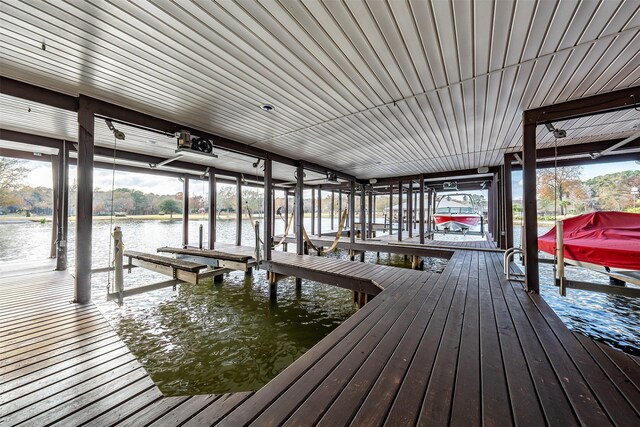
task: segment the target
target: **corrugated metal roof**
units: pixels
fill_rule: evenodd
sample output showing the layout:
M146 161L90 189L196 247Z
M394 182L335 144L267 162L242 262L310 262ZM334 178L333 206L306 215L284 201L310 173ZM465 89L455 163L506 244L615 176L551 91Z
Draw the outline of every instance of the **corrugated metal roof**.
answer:
M66 0L34 1L0 0L0 65L3 75L72 94L85 94L295 158L312 161L365 178L473 168L500 164L504 153L521 147L521 112L526 109L637 85L640 79L640 4L639 0L573 1L428 1L424 0L364 1L171 1ZM74 139L77 131L74 116L57 111L22 113L28 103L2 98L0 126ZM556 125L569 133L563 144L626 136L640 115L634 110L598 118L579 119ZM134 149L157 154L159 146L142 137ZM541 148L554 143L543 128L539 131ZM276 106L270 114L258 107L265 102ZM231 157L228 165L242 169L241 160Z

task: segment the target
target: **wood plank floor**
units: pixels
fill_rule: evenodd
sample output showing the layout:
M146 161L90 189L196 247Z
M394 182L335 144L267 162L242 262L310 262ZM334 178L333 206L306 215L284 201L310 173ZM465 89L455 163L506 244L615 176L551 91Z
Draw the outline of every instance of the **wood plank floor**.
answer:
M442 274L282 253L274 256L274 262L371 278L384 285L383 291L258 392L176 397L164 397L94 305L72 305L72 280L67 273L43 272L20 277L11 269L0 271L0 425L207 425L399 425L640 425L640 360L569 331L540 296L525 293L519 284L504 280L501 253L473 250L456 250Z

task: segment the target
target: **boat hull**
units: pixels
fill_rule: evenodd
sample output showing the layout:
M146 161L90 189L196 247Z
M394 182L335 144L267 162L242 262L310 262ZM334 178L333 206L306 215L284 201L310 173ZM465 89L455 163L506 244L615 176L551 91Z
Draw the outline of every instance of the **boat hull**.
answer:
M481 217L479 215L465 214L450 214L446 215L442 214L436 214L432 217L434 217L435 224L437 228L442 228L452 230L459 230L468 229L479 225Z

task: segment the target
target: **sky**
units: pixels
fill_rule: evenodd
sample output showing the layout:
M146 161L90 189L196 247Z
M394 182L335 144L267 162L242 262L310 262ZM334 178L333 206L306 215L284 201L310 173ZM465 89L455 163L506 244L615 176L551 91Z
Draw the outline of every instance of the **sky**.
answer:
M125 172L116 172L114 188L129 188L160 195L175 194L182 191L182 184L177 178L173 178ZM640 165L632 161L593 165L583 167L581 177L584 181L597 176L628 170L640 170ZM25 163L31 170L28 176L28 185L51 187L52 178L50 165L45 162L30 161ZM96 169L94 175L94 189L99 189L103 191L112 189L113 172L102 169ZM522 199L522 173L518 171L513 174L513 198ZM193 181L190 187L190 192L194 194L203 194L208 190L198 181ZM70 183L73 183L75 176L75 167L72 166L70 172Z

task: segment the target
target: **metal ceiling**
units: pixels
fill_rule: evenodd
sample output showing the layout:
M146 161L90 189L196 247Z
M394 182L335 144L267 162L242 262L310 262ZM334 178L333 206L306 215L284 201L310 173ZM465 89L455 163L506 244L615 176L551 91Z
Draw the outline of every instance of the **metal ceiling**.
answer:
M294 1L255 0L195 1L44 0L40 1L0 0L0 66L2 75L74 95L85 94L290 157L311 161L363 178L394 176L492 166L502 163L503 153L521 148L521 114L523 110L636 85L640 82L640 0L536 1L406 0ZM77 123L74 115L51 108L26 113L30 104L3 96L0 111L1 127L75 140ZM562 144L628 136L639 114L633 110L555 124L569 133ZM131 130L130 148L139 152L159 154L166 146ZM225 168L244 171L251 160L226 153ZM545 128L540 128L539 147L554 145ZM266 102L276 107L269 113L259 108ZM100 145L109 136L100 133ZM166 151L175 147L167 142Z

